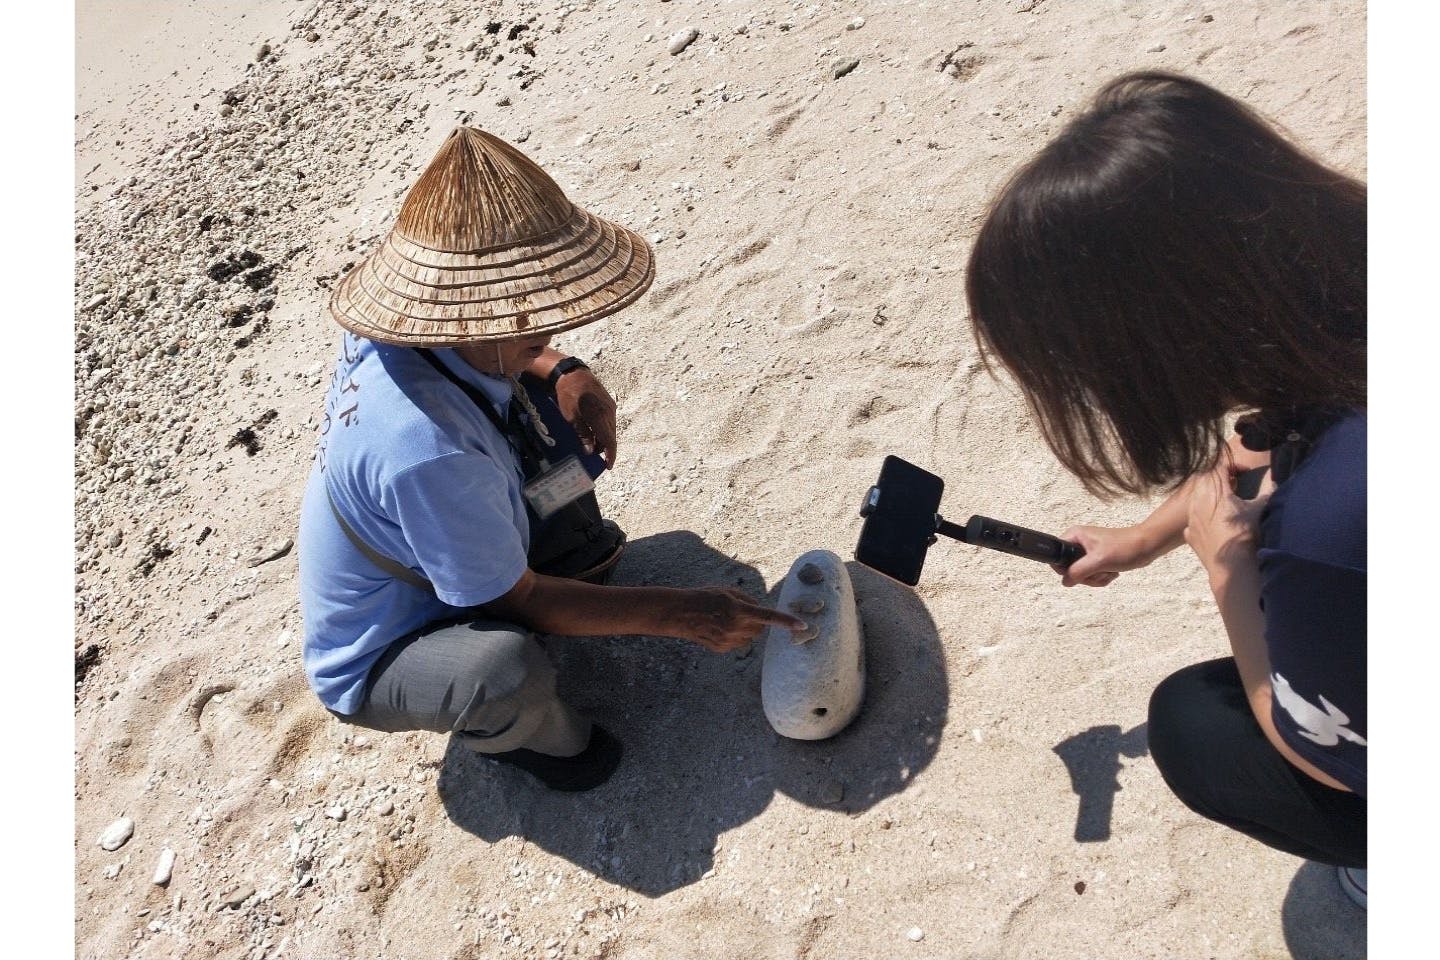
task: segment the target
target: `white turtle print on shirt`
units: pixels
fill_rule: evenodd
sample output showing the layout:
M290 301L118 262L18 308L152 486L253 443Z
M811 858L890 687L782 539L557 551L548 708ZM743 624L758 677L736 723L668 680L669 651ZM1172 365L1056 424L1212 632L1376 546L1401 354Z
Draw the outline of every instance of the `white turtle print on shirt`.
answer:
M1314 706L1294 691L1284 677L1275 672L1271 679L1276 700L1300 727L1300 735L1322 746L1335 746L1341 738L1362 746L1368 746L1366 739L1347 728L1350 718L1321 695L1319 700L1323 710Z

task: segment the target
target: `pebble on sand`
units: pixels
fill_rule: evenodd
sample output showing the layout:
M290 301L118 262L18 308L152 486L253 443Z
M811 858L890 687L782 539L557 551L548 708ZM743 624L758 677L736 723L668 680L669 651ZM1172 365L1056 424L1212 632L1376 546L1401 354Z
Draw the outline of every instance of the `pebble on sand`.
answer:
M698 38L700 32L695 27L689 27L674 34L668 39L667 48L672 57L682 52Z
M908 939L913 942L919 942L924 939L925 933L920 927L913 927L908 931L907 936Z
M152 881L155 885L164 886L170 882L176 857L174 851L167 847L163 849L158 859Z
M117 850L127 842L133 834L135 825L133 819L127 817L123 817L110 824L100 835L98 842L102 849L112 852Z
M860 60L852 58L836 60L832 65L831 70L833 78L837 80L849 74L859 66Z

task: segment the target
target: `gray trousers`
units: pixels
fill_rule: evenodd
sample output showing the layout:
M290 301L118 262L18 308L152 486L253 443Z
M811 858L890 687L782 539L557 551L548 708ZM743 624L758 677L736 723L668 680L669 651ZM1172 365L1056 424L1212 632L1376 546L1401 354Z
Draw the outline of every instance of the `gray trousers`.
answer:
M422 730L451 734L465 745L481 753L497 753L523 748L555 756L571 756L582 751L590 739L590 723L557 698L555 669L541 645L525 629L510 623L482 620L433 624L393 643L374 664L368 677L366 699L356 714L336 716L347 723L387 732Z

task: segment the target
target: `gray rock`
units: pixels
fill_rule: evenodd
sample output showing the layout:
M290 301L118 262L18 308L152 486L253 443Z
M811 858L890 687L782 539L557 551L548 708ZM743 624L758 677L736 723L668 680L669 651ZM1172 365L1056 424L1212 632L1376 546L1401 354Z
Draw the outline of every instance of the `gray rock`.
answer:
M268 43L264 43L259 46L256 52L255 58L256 62L262 62L272 54L272 46Z
M219 901L223 907L238 908L255 893L254 886L241 885L231 889L220 897Z
M667 42L667 49L672 56L681 53L699 37L699 30L693 27L688 27L672 35Z
M121 847L132 837L135 826L133 819L126 817L122 817L107 827L100 836L98 842L102 849L113 852Z
M856 69L860 63L859 59L851 58L843 58L833 62L831 68L831 74L834 79L839 79L847 75Z

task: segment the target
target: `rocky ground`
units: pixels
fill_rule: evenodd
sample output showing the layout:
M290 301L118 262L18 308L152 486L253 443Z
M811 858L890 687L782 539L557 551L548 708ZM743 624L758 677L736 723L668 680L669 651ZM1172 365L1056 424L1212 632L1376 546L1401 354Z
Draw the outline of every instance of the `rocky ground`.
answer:
M712 657L657 638L555 643L570 695L626 738L627 763L611 784L580 799L550 796L427 735L372 736L334 722L307 691L300 668L293 534L337 332L322 310L331 285L379 239L415 174L455 123L476 124L526 149L578 203L645 233L657 247L658 281L640 304L561 343L590 360L620 402L621 463L600 498L635 541L619 575L624 582L734 583L761 595L810 547L851 555L859 500L886 452L926 464L950 480L947 506L1056 530L1074 522L1131 522L1147 504L1094 504L1048 458L1013 388L982 370L964 320L962 263L989 196L1108 77L1144 65L1188 71L1254 103L1330 162L1365 175L1364 3L1025 3L347 2L219 4L176 6L154 29L178 50L224 48L200 70L164 72L127 60L87 88L83 41L76 124L75 509L76 946L80 957L914 957L1363 956L1364 923L1322 870L1250 844L1192 816L1170 797L1144 752L1144 697L1166 672L1224 649L1203 578L1178 554L1104 591L1061 591L1047 570L953 546L934 558L917 595L855 571L870 647L871 689L860 721L834 742L801 745L776 738L758 709L758 657ZM104 2L81 0L80 39L126 29Z

